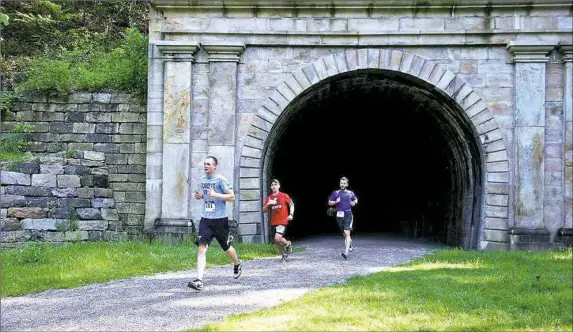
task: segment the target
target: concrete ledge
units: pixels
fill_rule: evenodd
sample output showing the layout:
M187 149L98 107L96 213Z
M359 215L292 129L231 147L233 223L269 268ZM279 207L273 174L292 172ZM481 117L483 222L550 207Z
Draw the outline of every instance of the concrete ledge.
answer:
M556 241L568 247L573 247L573 228L560 228L557 233Z
M544 228L536 228L534 229L518 227L513 227L509 229L510 250L540 251L552 249L561 245L556 243L551 243L550 232Z

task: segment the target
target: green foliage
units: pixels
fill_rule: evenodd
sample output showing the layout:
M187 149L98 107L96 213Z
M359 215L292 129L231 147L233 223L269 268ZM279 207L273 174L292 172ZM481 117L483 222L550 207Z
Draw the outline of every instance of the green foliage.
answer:
M3 111L10 110L15 102L18 100L19 96L15 91L0 91L0 111Z
M55 58L43 57L37 58L30 61L25 79L18 87L17 92L33 92L65 94L75 91L102 92L108 92L113 91L130 93L144 98L147 90L147 46L148 38L140 33L137 29L130 28L125 31L123 42L110 51L96 45L83 45L73 50L63 51Z
M15 90L28 71L26 69L31 59L42 58L49 60L54 60L60 56L62 52L69 52L76 49L85 50L92 48L99 48L103 52L108 52L115 48L124 41L124 34L127 28L133 28L142 33L147 32L148 18L148 5L146 1L132 0L88 1L60 1L29 0L2 2L2 22L10 24L2 26L0 66L2 90ZM54 90L66 90L67 82L53 85ZM51 63L44 65L51 70L66 67ZM25 76L29 79L30 75Z
M0 134L0 160L7 161L21 161L27 158L28 156L25 152L29 141L27 133L31 132L33 130L33 126L29 124L23 123L19 123L11 131Z
M3 13L1 13L0 16L0 27L2 27L2 28L8 25L9 23L9 16Z
M79 217L75 208L70 208L69 217L68 230L70 231L74 231L79 230L79 222L78 224Z
M440 251L426 257L370 275L350 278L345 284L323 288L309 293L293 301L256 312L229 316L222 321L209 324L193 331L352 331L569 331L573 320L573 291L571 287L573 271L572 267L573 251L521 252L479 252L454 249Z
M155 274L161 272L193 269L196 265L197 246L191 243L167 244L160 241L154 241L150 243L136 242L120 242L116 243L102 242L71 243L55 247L44 243L40 244L36 243L26 244L23 248L5 251L1 253L0 267L1 277L1 297L5 297L19 295L51 289L75 287L91 283L111 281L134 276ZM246 260L277 255L275 245L263 244L236 244L236 248L241 254L241 259ZM218 243L214 243L207 254L208 266L229 264L229 257L219 248Z

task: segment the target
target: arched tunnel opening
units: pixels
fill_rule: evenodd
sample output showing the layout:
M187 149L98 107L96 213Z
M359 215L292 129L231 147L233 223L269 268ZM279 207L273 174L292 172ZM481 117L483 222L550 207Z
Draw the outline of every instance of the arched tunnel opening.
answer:
M343 175L349 179L349 188L356 193L359 202L354 208L353 234L387 233L410 237L422 238L455 246L475 247L477 231L479 227L482 183L482 156L470 122L452 99L421 80L398 73L377 70L373 71L360 71L338 75L306 91L291 103L276 122L265 153L267 168L267 184L273 177L281 181L281 191L288 193L295 202L295 219L289 223L286 238L297 239L323 234L340 234L334 218L326 214L328 195L339 187L339 180Z

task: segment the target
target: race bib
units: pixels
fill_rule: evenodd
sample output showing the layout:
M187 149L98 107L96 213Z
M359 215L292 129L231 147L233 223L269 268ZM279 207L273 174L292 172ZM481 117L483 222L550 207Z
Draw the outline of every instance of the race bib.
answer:
M207 212L211 212L215 211L215 203L211 201L207 201L206 203L205 201L205 211Z
M344 217L344 211L337 211L337 212L336 216L342 218Z

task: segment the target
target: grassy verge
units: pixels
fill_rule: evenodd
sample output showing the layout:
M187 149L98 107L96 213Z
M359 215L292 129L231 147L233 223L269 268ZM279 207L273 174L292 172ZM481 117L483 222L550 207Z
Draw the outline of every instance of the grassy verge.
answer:
M136 242L107 243L102 242L88 242L90 243L67 244L58 247L42 244L29 244L20 249L6 251L1 253L1 297L13 296L59 288L69 288L92 283L102 282L140 275L147 275L159 272L190 269L196 266L197 249L193 243L184 243L176 245L169 245L159 242L148 243ZM276 248L272 245L235 243L234 246L237 250L241 259L245 260L278 255ZM221 250L217 243L213 243L207 253L207 266L230 264L230 258Z
M368 276L352 278L347 284L314 291L294 301L254 313L230 316L220 323L204 325L200 330L215 331L297 330L302 331L329 331L368 330L391 331L399 330L414 331L442 330L471 331L539 331L543 330L570 331L573 323L572 286L572 251L535 253L515 252L486 253L457 250L446 250L410 263Z

